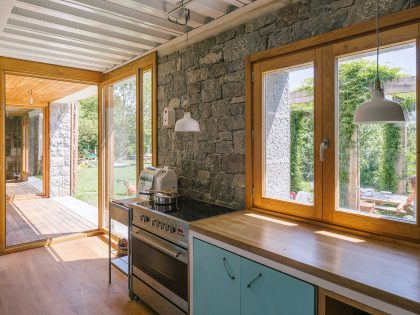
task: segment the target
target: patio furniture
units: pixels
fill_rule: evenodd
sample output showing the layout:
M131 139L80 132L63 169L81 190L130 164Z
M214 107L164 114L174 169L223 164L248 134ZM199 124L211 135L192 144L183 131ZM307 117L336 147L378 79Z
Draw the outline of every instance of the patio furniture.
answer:
M366 201L362 201L360 204L360 211L366 212L368 213L372 213L374 211L375 207L375 203L373 202Z

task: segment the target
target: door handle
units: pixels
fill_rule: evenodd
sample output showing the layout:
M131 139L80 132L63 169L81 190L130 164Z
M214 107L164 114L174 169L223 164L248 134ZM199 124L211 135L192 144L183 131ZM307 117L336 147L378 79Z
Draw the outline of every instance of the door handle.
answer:
M248 283L247 288L251 288L251 287L255 281L256 281L263 276L260 272L255 278Z
M227 260L224 256L223 261L223 263L226 271L231 280L234 280L235 278L235 277L229 270L227 266Z
M329 141L328 138L325 137L321 143L320 146L320 161L323 162L324 160L324 154L326 150L327 150L329 145Z

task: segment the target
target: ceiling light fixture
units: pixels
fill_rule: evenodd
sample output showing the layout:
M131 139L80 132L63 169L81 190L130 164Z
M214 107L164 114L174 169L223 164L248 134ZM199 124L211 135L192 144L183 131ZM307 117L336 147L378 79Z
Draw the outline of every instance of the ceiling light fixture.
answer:
M29 96L30 94L29 99L29 104L32 105L33 105L33 102L32 89L28 91Z
M183 0L179 2L178 2L176 7L167 13L167 18L169 21L179 25L187 25L190 18L190 11L186 6L195 0Z
M379 71L379 1L377 0L376 5L376 39L377 43L376 52L376 80L374 90L373 88L371 99L359 105L356 110L354 116L354 123L357 124L403 123L405 122L404 112L400 104L391 100L385 98L384 90L381 83Z

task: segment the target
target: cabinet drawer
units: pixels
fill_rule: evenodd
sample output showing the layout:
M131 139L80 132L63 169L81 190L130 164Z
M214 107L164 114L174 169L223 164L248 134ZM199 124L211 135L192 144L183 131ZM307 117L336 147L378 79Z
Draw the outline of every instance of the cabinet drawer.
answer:
M251 315L260 314L269 315L274 314L278 315L282 314L287 315L311 315L315 314L315 287L310 284L255 262L247 259L243 258L241 264L241 315Z

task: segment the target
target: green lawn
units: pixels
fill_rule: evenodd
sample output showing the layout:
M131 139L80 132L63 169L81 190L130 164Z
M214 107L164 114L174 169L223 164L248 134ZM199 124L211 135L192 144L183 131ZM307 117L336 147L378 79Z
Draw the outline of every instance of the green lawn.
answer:
M77 177L76 189L74 197L78 199L86 202L96 207L98 202L98 167L96 166L89 167L85 166L79 166L78 170ZM115 194L113 198L118 199L127 198L126 189L124 185L124 181L127 180L129 181L131 185L136 185L136 167L135 162L133 165L133 161L124 161L130 165L123 167L119 167L115 168L114 174L115 178L114 180Z

